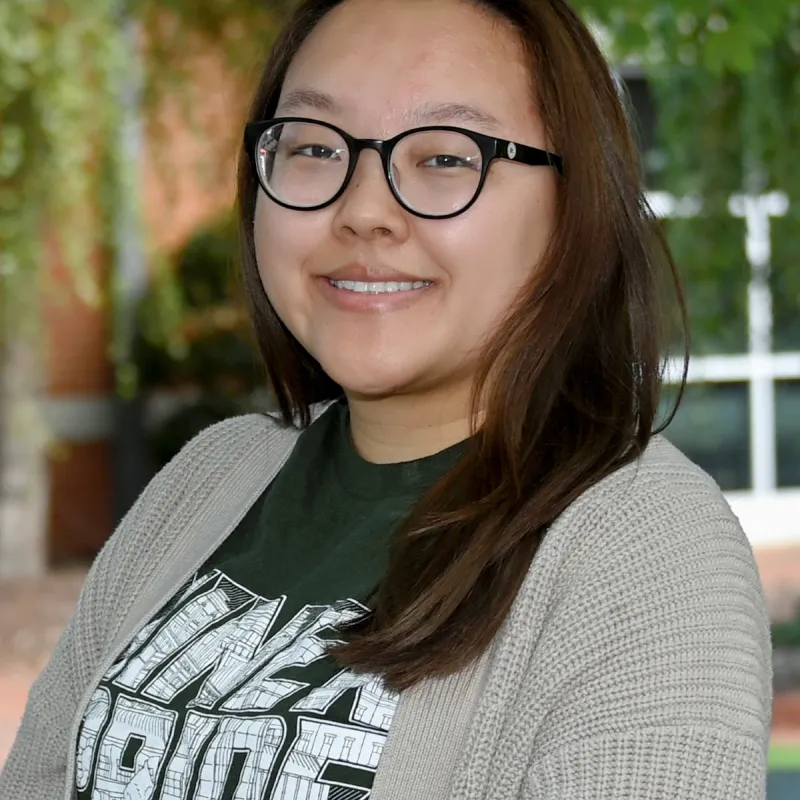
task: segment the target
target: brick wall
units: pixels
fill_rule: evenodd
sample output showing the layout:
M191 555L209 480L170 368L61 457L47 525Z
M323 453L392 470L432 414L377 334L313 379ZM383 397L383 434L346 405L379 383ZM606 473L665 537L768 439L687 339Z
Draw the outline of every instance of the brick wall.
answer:
M113 396L113 376L109 356L109 325L107 308L92 308L77 297L55 251L49 266L44 314L47 347L45 355L47 393L54 406L69 405L73 420L84 434L59 440L48 458L50 501L46 539L49 563L91 558L113 530L113 448L107 424L91 416ZM235 155L249 87L233 80L209 57L194 70L198 82L186 98L171 98L150 119L143 169L143 212L147 247L169 252L179 246L195 229L230 207L234 197ZM93 267L99 277L108 272L110 265L100 261ZM182 108L193 108L194 119L186 120Z

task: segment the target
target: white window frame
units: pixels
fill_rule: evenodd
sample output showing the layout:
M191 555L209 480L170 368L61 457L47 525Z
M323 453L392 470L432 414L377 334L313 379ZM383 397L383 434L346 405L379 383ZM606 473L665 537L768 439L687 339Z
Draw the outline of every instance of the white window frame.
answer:
M772 296L769 280L772 247L771 219L787 215L789 208L789 198L784 192L773 191L758 195L736 194L729 199L730 214L745 221L744 249L752 273L748 287L748 352L736 355L693 356L689 361L688 383L717 383L740 382L747 383L749 391L751 486L749 490L727 493L728 498L739 517L753 544L773 545L800 544L800 489L777 489L777 434L775 414L775 381L780 380L800 380L800 351L774 353L772 339L773 327ZM653 191L648 193L648 200L656 216L663 219L696 217L702 210L702 201L693 197L678 198L666 192ZM667 380L674 383L679 380L683 367L682 360L670 360L667 369Z

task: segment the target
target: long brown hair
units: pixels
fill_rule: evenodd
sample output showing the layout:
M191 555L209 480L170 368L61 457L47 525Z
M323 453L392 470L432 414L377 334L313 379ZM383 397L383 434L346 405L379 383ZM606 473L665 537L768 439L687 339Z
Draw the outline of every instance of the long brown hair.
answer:
M472 403L485 414L457 466L421 499L394 538L389 568L371 600L374 611L343 632L345 641L332 652L350 668L382 674L389 686L402 691L427 677L452 673L484 651L505 618L548 527L565 508L592 485L641 453L653 435L658 413L670 306L678 309L687 354L685 313L680 283L666 244L644 197L638 151L618 85L587 27L563 0L472 0L476 5L510 24L522 41L530 66L532 88L552 146L563 156L566 169L558 190L556 227L546 256L536 269L530 285L483 354ZM258 271L252 230L258 186L249 155L242 150L239 167L239 201L246 299L270 382L286 424L308 425L312 403L341 396L342 391L285 328L266 297ZM290 61L317 23L343 0L305 0L299 4L275 45L252 104L250 120L272 117Z

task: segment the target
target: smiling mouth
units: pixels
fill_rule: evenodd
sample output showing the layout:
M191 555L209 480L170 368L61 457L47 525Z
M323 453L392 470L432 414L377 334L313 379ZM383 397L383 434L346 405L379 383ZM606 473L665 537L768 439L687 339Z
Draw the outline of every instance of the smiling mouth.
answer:
M339 290L363 294L386 294L416 291L432 286L434 282L430 281L399 282L393 281L368 282L328 279L329 284Z

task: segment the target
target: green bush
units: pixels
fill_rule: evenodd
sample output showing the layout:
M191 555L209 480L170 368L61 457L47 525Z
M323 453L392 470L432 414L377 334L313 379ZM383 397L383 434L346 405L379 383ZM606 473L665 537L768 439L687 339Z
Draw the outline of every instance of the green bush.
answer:
M145 397L157 391L174 393L183 397L176 410L148 433L149 446L157 467L168 461L188 439L212 423L251 410L253 393L264 385L264 376L252 343L248 323L240 302L236 265L238 246L236 231L232 219L228 218L196 233L170 263L159 266L138 312L134 356L141 391Z
M772 640L774 648L782 647L785 648L800 648L800 607L799 605L794 619L786 622L776 623L772 624Z

